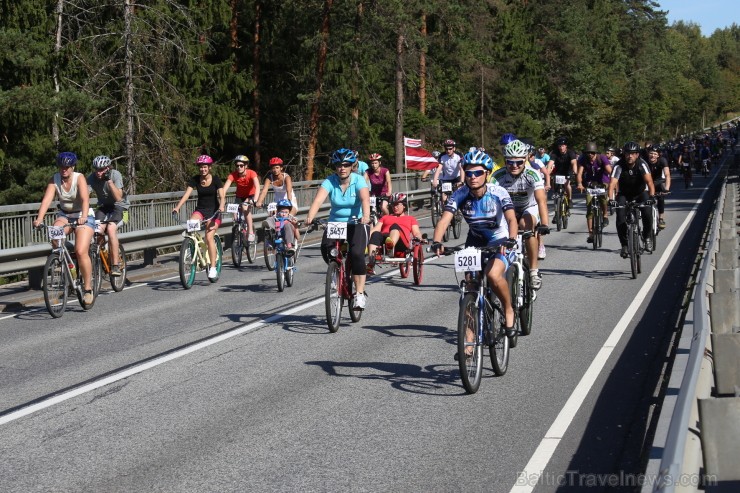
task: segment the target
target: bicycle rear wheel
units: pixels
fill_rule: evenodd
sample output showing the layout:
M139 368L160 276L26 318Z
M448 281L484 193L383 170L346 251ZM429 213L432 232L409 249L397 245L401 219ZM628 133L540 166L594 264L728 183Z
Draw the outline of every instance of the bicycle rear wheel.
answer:
M263 244L263 251L265 263L269 271L275 270L275 262L274 231L268 227L265 231L265 238Z
M190 289L194 281L196 272L196 266L194 265L195 257L195 244L190 238L186 238L181 242L179 264L179 272L181 283L185 289Z
M458 321L458 342L457 353L461 380L466 391L472 394L478 391L482 375L482 345L478 339L479 327L477 293L466 293L461 303Z
M211 283L215 283L220 276L221 271L222 267L223 251L223 247L221 239L219 235L215 233L214 240L216 248L216 253L217 257L216 262L217 277L212 279L213 278L208 278Z
M125 285L126 279L127 269L126 254L123 245L119 243L118 253L119 255L119 267L121 272L121 276L110 276L110 280L112 289L116 292L122 291Z
M276 255L276 269L275 269L277 281L277 287L279 292L283 292L285 284L285 265L284 258L282 254L278 252Z
M510 352L510 342L504 331L505 322L502 310L489 304L486 308L486 321L489 334L489 354L493 371L496 376L501 376L505 374L508 368Z
M334 333L338 331L341 319L341 312L343 304L343 299L340 291L342 280L340 277L340 268L336 261L330 261L328 265L325 283L325 312L327 320L327 324L330 332Z
M58 318L62 316L66 307L68 292L68 282L62 260L57 253L53 253L48 256L44 269L43 289L45 305L50 314L54 318Z
M238 224L235 224L232 230L232 242L231 246L232 252L232 263L236 268L240 267L242 260L243 248L242 239L242 235Z
M407 262L403 262L399 264L399 270L401 279L402 278L407 278L409 275L410 270L409 263Z

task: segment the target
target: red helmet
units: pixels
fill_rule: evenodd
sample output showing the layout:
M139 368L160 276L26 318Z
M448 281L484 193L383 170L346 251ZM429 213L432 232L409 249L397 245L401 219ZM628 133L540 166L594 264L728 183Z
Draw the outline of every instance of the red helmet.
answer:
M369 161L373 161L377 160L378 161L382 160L382 156L378 153L373 153L368 156Z
M456 146L456 142L455 141L451 139L444 140L443 147L447 148L448 147L454 147Z
M407 199L407 195L403 193L394 193L391 197L391 204L401 203L405 203Z
M274 157L270 159L269 164L270 167L275 166L281 166L283 165L283 161L281 158L277 157Z

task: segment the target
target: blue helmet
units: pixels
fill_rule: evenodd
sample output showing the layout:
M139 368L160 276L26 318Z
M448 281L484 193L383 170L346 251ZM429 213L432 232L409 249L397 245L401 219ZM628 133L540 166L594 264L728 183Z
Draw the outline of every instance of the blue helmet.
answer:
M336 165L344 162L348 162L354 165L357 161L357 153L350 149L344 148L340 148L333 153L331 157L331 164Z
M515 140L517 140L517 137L512 133L505 133L501 138L499 142L501 146L504 146Z
M290 200L283 198L277 202L276 207L277 210L285 208L290 209L292 209L292 204Z
M477 165L482 166L488 171L492 171L493 167L493 161L487 153L475 150L477 151L472 152L468 152L464 157L464 162L463 166L468 166Z
M56 162L58 167L72 167L76 166L77 162L77 157L75 153L71 152L60 152L56 158Z

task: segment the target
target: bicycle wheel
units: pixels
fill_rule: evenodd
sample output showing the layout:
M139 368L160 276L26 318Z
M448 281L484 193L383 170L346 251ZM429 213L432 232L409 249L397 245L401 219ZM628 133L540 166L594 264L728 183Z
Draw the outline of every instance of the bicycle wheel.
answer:
M288 257L288 267L285 272L285 278L286 284L289 288L293 285L295 269L295 257L291 256L293 257Z
M118 254L119 252L119 267L121 272L121 276L110 276L110 280L112 289L116 292L122 291L125 285L126 279L127 267L126 256L125 251L123 245L119 243Z
M461 232L463 218L462 213L458 210L453 217L452 227L453 235L454 239L459 239Z
M568 225L570 210L570 201L566 194L562 201L562 210L561 214L562 220L562 225L563 229L567 229Z
M523 303L518 311L519 323L522 335L527 336L531 334L533 311L533 292L530 281L529 270L525 267L524 271L522 291L522 299Z
M440 203L438 199L434 196L432 196L431 211L431 218L433 227L435 227L440 217L440 211L439 207Z
M263 244L263 251L265 263L269 271L275 270L275 258L274 235L274 231L268 227L265 232L265 238Z
M363 310L354 310L354 283L352 278L350 266L345 264L345 284L348 288L346 289L349 294L348 303L348 307L350 318L353 323L359 322L362 316Z
M209 278L209 281L212 283L216 282L220 276L221 271L222 267L223 253L223 248L221 239L219 235L215 233L214 238L214 243L215 241L217 259L216 263L217 277L213 279Z
M47 259L44 269L43 287L44 299L47 310L53 318L58 318L62 316L66 307L68 292L68 282L62 260L57 253L52 253Z
M182 284L185 289L190 289L194 281L196 272L196 266L194 265L195 257L195 243L189 238L184 238L180 247L179 270L180 279Z
M598 222L595 222L594 227L595 234L594 237L594 242L595 248L601 248L603 243L603 231L604 225L603 216L603 212L600 204L596 206L595 220Z
M414 248L413 260L412 262L413 270L413 274L414 284L418 286L421 284L423 278L424 256L424 250L422 246L417 244Z
M279 252L276 255L276 269L275 269L277 280L277 286L279 292L283 292L285 284L285 264L283 254Z
M91 247L89 251L91 262L91 279L93 287L93 295L96 299L102 286L103 276L102 259L101 261L99 247L95 248Z
M595 251L599 246L599 238L601 225L600 214L600 206L592 207L592 229L593 233L592 240L593 238L592 247ZM595 196L592 199L592 203L597 200Z
M471 394L476 392L479 388L482 375L482 345L478 339L479 323L478 312L477 293L466 293L461 303L458 321L458 336L457 353L461 380L466 391ZM466 348L472 348L472 354L466 354ZM472 342L467 340L472 338Z
M407 278L409 275L410 269L408 260L407 262L403 262L399 264L399 270L401 278Z
M630 225L628 233L628 248L630 259L631 274L633 279L636 279L638 273L637 260L639 245L639 239L637 236L634 226Z
M232 242L231 246L232 252L232 262L235 267L240 267L242 261L243 247L242 241L242 237L238 223L232 229Z
M515 332L514 336L509 338L509 344L510 348L516 347L518 343L518 335L520 331L519 314L521 307L518 300L524 296L520 292L518 268L517 270L513 265L507 272L507 278L509 282L510 299L514 312L514 323L513 327ZM503 311L503 305L502 307L502 313ZM510 270L511 274L508 273Z
M331 260L328 265L325 283L325 312L327 320L327 324L330 332L334 333L338 331L340 324L343 301L340 290L342 281L340 277L340 268L337 262Z
M501 376L505 374L508 368L510 349L510 342L508 337L506 336L504 328L505 322L502 311L498 307L494 307L489 303L487 303L486 312L486 321L489 337L489 354L493 371L496 376Z
M563 224L563 220L561 212L562 197L557 196L555 199L554 210L555 208L555 216L554 221L556 224L557 231L561 231Z
M256 237L254 241L248 241L248 240L244 243L246 252L247 259L250 263L254 263L256 258L257 246Z
M634 243L636 246L635 253L636 251L636 260L637 274L641 273L641 264L642 246L640 242L642 241L642 235L640 230L636 228L635 231L635 238Z

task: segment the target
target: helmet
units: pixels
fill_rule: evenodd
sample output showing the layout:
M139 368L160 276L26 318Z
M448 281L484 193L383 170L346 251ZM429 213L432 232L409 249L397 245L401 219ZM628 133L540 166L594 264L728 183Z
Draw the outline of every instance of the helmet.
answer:
M441 154L440 151L435 150L431 153L434 158L437 159L439 158Z
M501 137L499 142L501 146L505 146L511 142L517 139L517 137L512 133L506 133Z
M589 153L594 152L592 153L597 153L599 152L597 147L595 143L593 142L588 142L583 150L584 153Z
M75 153L71 152L62 152L57 155L56 160L57 166L62 167L72 167L76 166L77 162L77 157Z
M444 141L443 145L445 148L450 147L454 147L456 146L456 142L455 141L451 139L448 139Z
M493 162L489 155L480 151L465 153L464 160L464 166L473 165L479 165L484 167L487 171L492 171L493 167Z
M373 153L368 156L368 160L371 161L377 160L378 161L382 160L382 156L378 153Z
M250 162L249 158L245 155L237 155L233 160L233 162L241 162L248 163Z
M284 198L280 200L279 200L276 205L276 209L284 209L282 208L292 209L292 204L290 200Z
M196 160L196 164L206 164L210 165L213 164L213 160L210 156L206 155L200 155Z
M354 165L357 161L357 154L355 151L345 148L340 148L333 153L331 157L331 164L336 165L344 162L348 162Z
M607 148L607 152L615 153L616 151L617 150L613 147L611 146Z
M504 154L505 158L526 158L528 154L528 146L520 141L518 140L514 140L505 146L504 150Z
M568 143L566 138L561 136L562 137L557 138L555 142L556 147L557 146L562 145L567 145Z
M93 169L100 170L109 167L111 164L111 159L107 156L101 155L94 158L92 162Z
M269 160L269 165L270 167L275 166L281 166L283 165L283 161L281 158L277 157L274 157Z
M640 152L640 146L637 142L632 141L626 142L623 147L623 152L626 153L636 152Z
M394 193L391 197L391 201L390 199L391 204L395 204L400 202L404 203L407 199L407 195L404 193Z

